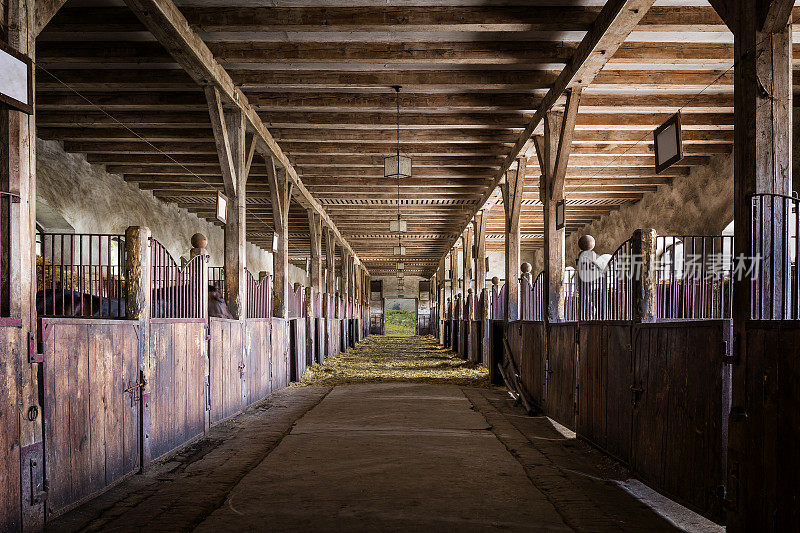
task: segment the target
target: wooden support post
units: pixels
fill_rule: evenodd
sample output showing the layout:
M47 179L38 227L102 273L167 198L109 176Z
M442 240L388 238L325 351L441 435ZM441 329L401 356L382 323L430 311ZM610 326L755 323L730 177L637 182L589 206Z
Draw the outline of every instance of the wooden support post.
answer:
M210 85L205 90L216 147L221 167L225 193L228 199L227 217L224 230L224 260L225 296L228 307L232 315L237 318L244 318L246 314L246 184L256 145L251 138L249 151L247 148L245 116L238 107L223 107L223 98L218 89Z
M144 384L142 389L143 409L149 409L149 399L151 392L151 369L149 331L152 298L151 287L150 243L151 231L146 227L128 227L125 234L125 247L126 311L127 319L137 321L139 329L138 340L138 348L141 355L141 373ZM140 468L144 469L151 463L149 416L142 416L143 425L141 429L142 445L140 452Z
M321 217L313 209L308 209L308 214L310 233L310 285L314 295L321 295L323 290L322 283L322 237L323 229Z
M480 294L486 286L486 243L485 239L486 233L486 225L488 218L488 210L481 210L476 213L473 222L473 228L475 251L475 273L474 273L476 293Z
M335 237L331 229L326 226L324 230L325 234L326 273L326 290L327 294L331 295L336 293L335 281L336 277L335 258Z
M792 170L792 38L790 16L794 2L790 0L711 0L712 5L734 34L734 102L735 114L734 183L734 257L749 257L753 255L751 195L758 193L791 194ZM783 476L782 472L795 460L794 443L782 438L781 419L791 420L780 410L795 411L798 399L796 387L781 390L778 369L783 350L778 346L766 350L764 342L749 344L748 325L751 315L752 280L748 276L734 277L734 329L731 412L728 431L727 526L730 532L758 531L773 532L796 528L796 504L783 495L796 491L796 475ZM771 280L781 279L785 267L781 261L769 261L767 275L759 277L758 282L771 285ZM772 318L782 319L786 310L781 304L784 296L777 287L763 287L776 296L772 309ZM777 232L770 251L785 247L784 236Z
M543 204L544 226L544 262L545 284L547 288L546 303L546 318L553 323L564 319L565 313L564 273L565 263L565 228L558 229L556 222L557 205L564 200L564 184L581 94L578 87L567 92L567 103L565 112L551 110L545 115L544 126L544 135L533 137L541 172L540 189L540 198Z
M458 292L458 255L456 251L454 246L450 251L450 269L449 273L450 281L450 296L451 300L455 300L455 297Z
M636 229L632 237L632 255L635 260L633 267L633 310L632 317L634 322L639 323L654 322L656 313L656 260L657 232L653 229Z
M472 228L467 227L462 235L463 251L463 255L462 259L463 263L464 293L468 293L470 288L472 288L473 277L472 268L473 244L472 235Z
M505 264L506 280L505 321L510 322L519 320L519 296L520 292L517 273L520 267L520 216L527 161L525 158L520 158L517 163L517 169L508 171L505 183L501 184L505 214Z
M273 258L274 266L273 273L274 311L273 316L279 318L288 318L288 303L290 292L288 276L288 220L289 208L291 200L292 184L287 178L283 169L276 168L275 163L272 157L266 157L267 175L271 196L274 228L277 235L277 248L274 252Z
M36 198L36 123L34 115L28 115L0 103L0 191L18 195L19 202L3 202L7 211L0 218L3 222L0 232L6 240L8 254L0 260L0 289L10 305L1 311L8 323L1 326L3 345L0 350L0 443L3 447L4 466L0 466L0 477L4 478L0 499L0 529L41 529L44 524L44 505L41 500L34 504L31 494L19 489L22 481L31 477L30 459L43 464L42 446L43 438L42 415L31 420L27 414L31 412L43 413L39 400L39 364L29 361L29 346L36 346L37 330L35 308L36 280L35 245ZM34 0L6 0L0 10L0 36L4 35L9 47L36 60L35 45L36 28Z

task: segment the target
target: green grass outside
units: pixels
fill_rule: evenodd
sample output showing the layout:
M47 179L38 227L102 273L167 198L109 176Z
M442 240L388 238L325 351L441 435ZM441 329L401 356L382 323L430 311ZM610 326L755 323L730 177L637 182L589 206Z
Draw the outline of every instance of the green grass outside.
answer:
M412 336L416 334L415 313L411 311L393 310L386 310L386 323L385 334L388 336Z

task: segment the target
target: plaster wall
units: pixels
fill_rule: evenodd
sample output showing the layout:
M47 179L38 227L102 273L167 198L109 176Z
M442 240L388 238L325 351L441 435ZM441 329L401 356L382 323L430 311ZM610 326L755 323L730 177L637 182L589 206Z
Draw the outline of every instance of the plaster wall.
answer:
M102 165L90 164L83 154L66 153L59 142L37 139L37 203L43 204L41 209L37 209L37 218L47 231L64 231L65 227L51 227L54 213L61 216L75 233L124 233L127 227L136 225L150 227L153 237L166 247L176 260L188 258L191 247L190 238L195 233L203 233L208 239L212 266L223 266L224 242L223 229L171 203L164 202L154 197L152 193L139 189L135 184L124 181L121 176L108 173ZM272 254L248 243L247 248L247 266L256 277L260 271L273 272ZM289 283L299 282L308 286L308 280L304 270L289 265Z
M725 227L733 220L733 154L720 154L712 157L709 165L693 167L688 175L674 178L671 184L659 186L657 190L647 194L637 203L625 206L567 236L566 241L566 266L575 266L580 251L577 242L581 235L590 234L596 239L595 251L599 254L611 254L638 229L654 229L661 235L720 235Z

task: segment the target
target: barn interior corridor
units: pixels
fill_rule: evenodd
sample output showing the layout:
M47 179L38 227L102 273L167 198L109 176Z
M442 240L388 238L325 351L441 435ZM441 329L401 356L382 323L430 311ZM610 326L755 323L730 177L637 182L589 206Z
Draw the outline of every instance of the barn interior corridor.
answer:
M439 531L443 530L572 531L721 531L717 526L676 505L666 519L644 502L664 510L656 497L611 460L571 436L562 435L546 417L527 417L501 388L489 386L482 369L472 367L456 354L440 347L430 337L392 338L372 336L335 360L336 371L325 378L305 379L303 384L279 390L263 402L212 429L202 440L142 475L135 477L49 524L52 531L226 531L249 530L308 531ZM310 373L319 377L328 363ZM401 372L408 373L407 381L397 381Z

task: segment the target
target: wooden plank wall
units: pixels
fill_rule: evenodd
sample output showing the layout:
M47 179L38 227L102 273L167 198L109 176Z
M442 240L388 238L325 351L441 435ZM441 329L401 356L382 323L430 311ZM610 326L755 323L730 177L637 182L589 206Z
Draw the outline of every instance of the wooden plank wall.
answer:
M579 362L578 371L578 410L576 430L582 437L621 461L627 462L630 455L632 408L633 358L631 344L631 323L607 323L589 322L580 324Z
M731 461L740 471L739 479L762 480L760 486L746 489L763 494L760 499L735 498L740 488L733 486L737 481L736 477L730 476L729 495L745 514L749 523L770 531L785 531L796 530L800 521L800 498L797 488L800 484L800 413L797 408L800 403L800 322L754 322L747 323L745 349L747 354L754 354L762 363L760 368L756 367L752 383L747 389L756 393L755 400L746 405L748 418L765 422L758 430L765 436L761 444L748 450L746 457L731 456ZM740 418L731 417L731 432L736 430L736 424L746 422Z
M20 363L19 347L22 345L20 341L20 329L12 327L0 327L0 362L0 448L3 452L3 459L0 463L0 531L19 531L21 527L20 520L21 513L20 504L20 458L18 392L18 381L21 371L18 367Z
M645 481L719 521L724 519L720 495L726 464L727 423L728 413L722 408L730 403L725 397L730 389L724 378L723 347L730 321L702 322L634 325L633 333L633 384L637 397L633 409L630 467Z
M247 405L247 386L245 378L244 343L244 323L236 320L211 317L209 321L209 359L210 423L214 424L238 413Z
M150 438L151 456L154 461L202 435L205 429L205 382L207 375L207 346L205 321L173 321L165 320L151 320L150 339L151 391L150 404Z
M271 378L271 325L272 319L266 318L264 319L246 319L245 324L245 356L244 369L247 387L246 400L247 405L251 405L260 401L270 394L273 389Z
M537 404L536 392L544 384L544 413L629 466L635 475L657 490L719 522L724 521L721 495L725 480L727 425L730 403L730 370L723 360L730 346L731 324L729 320L666 323L592 322L549 324L538 322L515 322L506 326L506 335L524 387ZM797 399L797 359L788 356L782 376L787 379L787 405ZM791 340L772 338L760 331L758 341L768 350L786 345ZM800 438L797 418L787 420L787 435ZM787 451L786 465L799 464L798 455ZM541 348L546 338L547 373L544 368ZM795 449L788 439L783 444L786 450ZM787 475L796 481L796 473Z
M507 336L514 360L520 375L521 381L527 395L538 407L542 408L545 401L545 371L546 349L546 331L545 324L540 322L524 322L520 321L509 324L507 328ZM501 345L500 350L504 350Z
M550 325L547 337L547 372L545 400L547 413L561 424L571 429L575 430L575 405L578 323L559 323Z
M45 334L43 375L44 379L44 430L46 477L48 482L47 517L51 518L66 511L80 502L96 494L139 469L140 451L138 390L125 392L126 388L139 381L138 322L67 319L42 319Z

